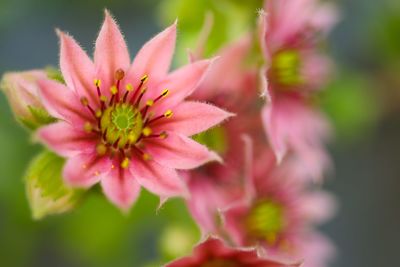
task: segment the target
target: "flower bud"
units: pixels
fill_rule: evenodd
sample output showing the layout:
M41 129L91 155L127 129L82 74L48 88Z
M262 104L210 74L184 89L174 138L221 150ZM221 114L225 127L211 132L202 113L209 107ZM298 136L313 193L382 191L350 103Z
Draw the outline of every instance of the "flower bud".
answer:
M50 123L56 120L50 116L44 108L38 96L38 80L47 78L47 75L45 71L37 70L30 70L32 71L18 72L12 72L4 74L0 84L0 87L4 92L8 99L16 119L29 129L33 130L42 125Z

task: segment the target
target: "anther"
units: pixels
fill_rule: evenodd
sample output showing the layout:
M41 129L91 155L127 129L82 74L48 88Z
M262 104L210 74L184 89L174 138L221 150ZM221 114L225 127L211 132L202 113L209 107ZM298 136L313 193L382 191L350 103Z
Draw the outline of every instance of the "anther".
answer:
M85 132L90 133L93 129L93 127L91 123L89 122L85 122L83 127Z
M88 106L89 104L88 99L85 97L81 97L81 99L80 100L83 106Z
M160 133L159 136L161 139L166 139L168 137L168 133L164 131Z
M115 78L118 82L119 81L123 79L125 74L123 70L122 69L118 69L115 73Z
M147 161L152 159L151 155L150 155L147 153L143 153L142 157L143 159L143 160Z
M143 127L142 133L144 136L148 136L151 135L152 131L150 127L145 127L144 129Z
M97 87L101 87L101 80L99 79L95 79L94 81L94 85Z
M150 99L151 100L147 100L146 105L150 107L154 104L154 101Z
M172 110L167 110L164 114L164 115L166 118L170 118L174 115L173 114Z
M102 112L99 108L97 111L96 109L95 115L98 119L99 118L102 116Z
M106 154L107 151L107 147L102 143L98 144L96 147L96 152L99 154L97 155L101 155L101 156Z
M143 83L147 82L148 78L148 75L146 75L142 76L143 77L139 80Z
M130 163L129 158L125 157L121 163L120 166L124 169L128 168L129 164Z
M133 89L133 88L132 84L128 83L126 86L126 91L132 91Z
M100 98L101 101L103 102L107 102L108 99L107 98L105 95L101 95Z
M113 85L110 89L110 91L112 95L116 95L118 93L118 89L117 86Z

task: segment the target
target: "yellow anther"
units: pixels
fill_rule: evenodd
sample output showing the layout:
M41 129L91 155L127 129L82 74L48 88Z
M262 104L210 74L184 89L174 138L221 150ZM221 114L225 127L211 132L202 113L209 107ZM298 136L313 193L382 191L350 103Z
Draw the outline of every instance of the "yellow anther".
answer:
M147 87L144 87L141 91L142 95L143 94L147 91Z
M89 105L88 99L86 97L82 97L80 100L82 104L82 105L87 106Z
M101 80L100 79L96 79L95 78L94 83L96 87L100 87L101 85Z
M99 118L102 116L102 112L99 108L97 111L96 109L95 115L98 119Z
M105 95L101 95L100 97L100 101L105 102L107 102L107 97Z
M103 144L101 143L97 145L96 147L96 151L100 156L101 154L101 156L106 154L107 150L107 147Z
M165 132L160 133L159 137L162 139L164 139L168 137L168 133L164 131Z
M114 95L118 93L118 89L114 84L110 89L111 94Z
M150 99L151 100L147 100L146 105L150 107L154 104L154 101Z
M85 122L83 127L85 132L90 133L93 129L93 127L91 123L89 122Z
M119 81L120 79L121 81L124 77L125 73L122 69L118 69L115 73L115 79Z
M145 160L146 161L151 160L152 157L147 153L143 153L142 157L144 161Z
M121 163L121 165L120 166L125 169L128 168L129 164L130 163L129 158L125 157Z
M149 136L152 132L151 128L150 127L147 127L143 128L142 132L144 136Z
M144 77L143 75L141 79L140 79L142 83L145 83L148 79L148 75L144 75Z
M172 110L167 110L164 114L165 117L168 118L172 117L173 113Z
M128 83L126 86L126 90L128 91L132 91L133 89L133 88L132 84Z
M165 97L169 94L169 90L167 89L163 90L163 91L161 95L164 97Z

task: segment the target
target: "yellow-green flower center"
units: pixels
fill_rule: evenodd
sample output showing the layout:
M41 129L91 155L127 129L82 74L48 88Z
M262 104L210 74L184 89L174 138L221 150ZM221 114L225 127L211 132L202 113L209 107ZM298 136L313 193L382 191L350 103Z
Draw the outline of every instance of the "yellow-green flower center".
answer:
M285 50L278 52L273 56L272 63L272 68L271 68L274 81L284 86L292 86L301 84L303 82L303 78L301 74L301 70L302 64L300 55L298 51L294 50Z
M284 230L285 224L283 209L281 205L275 202L269 200L265 200L254 205L246 218L245 223L248 232L251 237L259 240L263 240L267 242L271 245L275 244L279 236L282 232Z
M141 113L138 109L131 105L126 103L118 103L118 104L108 107L103 113L100 120L101 130L105 136L105 140L110 144L118 143L118 147L123 148L127 144L134 144L137 140L141 134L143 127L143 121Z

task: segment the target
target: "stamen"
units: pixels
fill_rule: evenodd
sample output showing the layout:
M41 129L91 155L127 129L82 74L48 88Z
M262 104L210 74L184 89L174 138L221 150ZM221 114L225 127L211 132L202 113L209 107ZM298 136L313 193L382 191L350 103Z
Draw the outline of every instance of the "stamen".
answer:
M118 93L118 89L117 86L113 85L110 89L110 91L112 95L116 95Z
M126 91L123 98L123 102L126 102L127 97L129 93L129 92L133 90L133 88L132 84L128 83L126 86Z
M170 90L167 89L163 90L163 92L154 100L154 104L155 103L160 100L160 99L169 95L169 91Z
M145 136L150 136L152 132L151 128L149 127L145 127L144 129L143 127L142 134Z
M143 153L142 157L143 159L143 160L147 161L152 159L151 155L150 155L147 153Z
M92 124L89 122L85 122L84 124L84 128L83 126L85 132L89 133L92 132L93 128Z
M164 115L166 118L170 118L174 115L173 114L172 110L167 110L164 114Z
M124 169L128 168L130 162L129 158L125 157L121 163L121 165L120 166Z
M139 84L130 100L130 102L133 102L136 98L136 97L139 92L139 91L142 87L145 82L147 82L148 78L148 75L144 75L140 80L140 84Z
M135 104L135 106L136 106L138 107L144 94L146 93L147 89L147 87L146 87L142 89L138 99Z
M107 147L102 143L98 144L96 147L96 151L100 156L105 155L107 151Z
M142 134L146 137L143 138L155 138L166 139L168 136L167 132L164 131L159 134L154 134L146 135Z
M101 84L101 80L99 79L95 79L94 82L95 85L97 90L97 93L101 100L101 96L100 98L101 94L100 89Z
M86 97L82 97L80 100L83 106L87 107L94 117L96 117L95 111L93 109L89 104L88 99Z
M122 69L118 69L115 73L115 79L118 81L122 80L124 77L125 73Z

